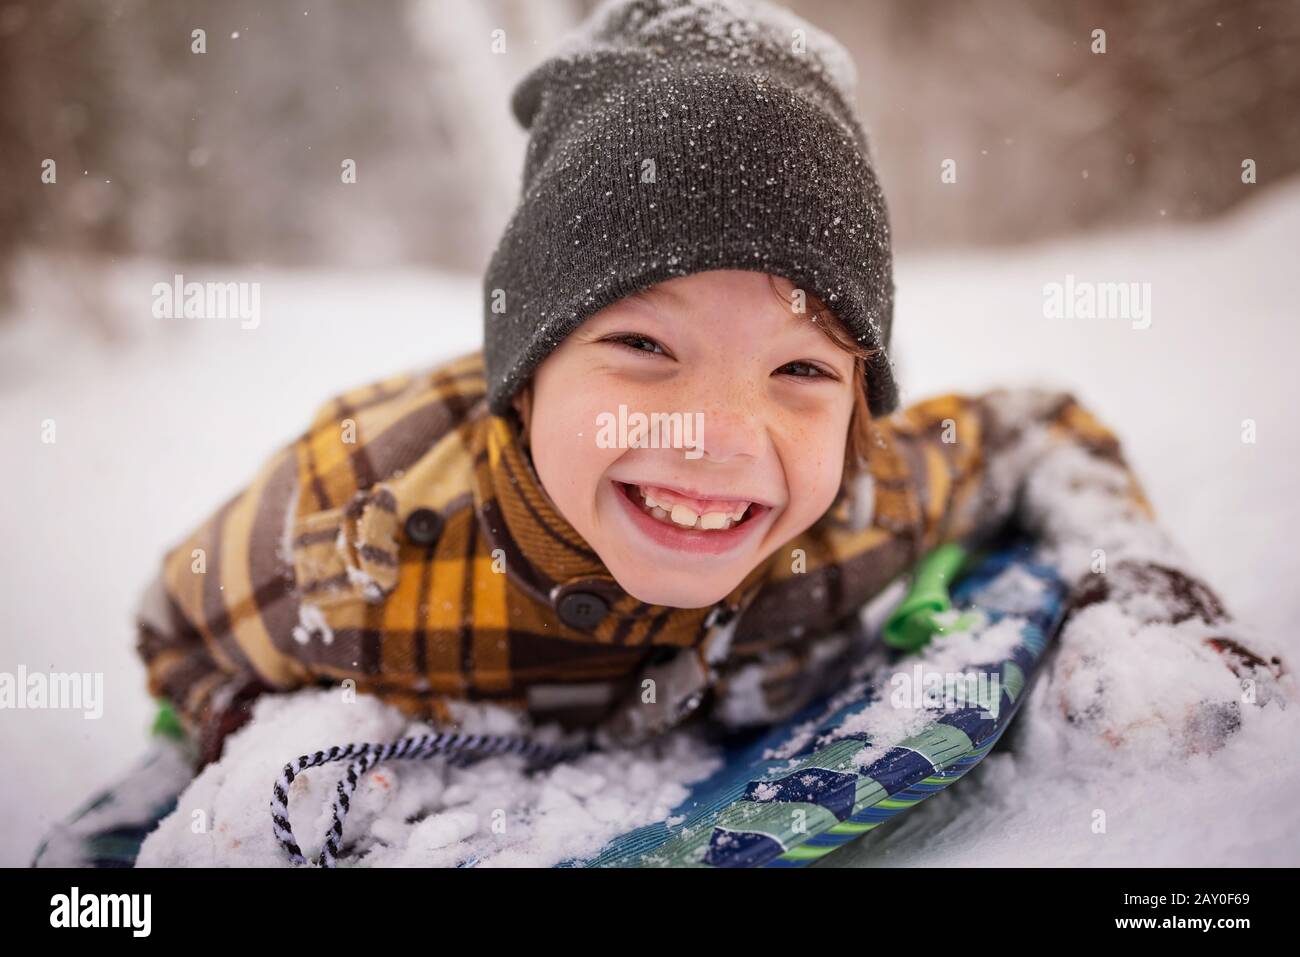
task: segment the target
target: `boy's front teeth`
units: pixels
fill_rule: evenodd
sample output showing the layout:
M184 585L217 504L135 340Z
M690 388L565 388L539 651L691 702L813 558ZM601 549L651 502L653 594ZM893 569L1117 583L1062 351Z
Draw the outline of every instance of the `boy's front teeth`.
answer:
M695 522L699 517L693 508L688 505L676 505L672 507L672 519L674 524L681 525L685 525L686 528L695 528Z
M669 517L674 524L692 528L696 527L706 530L721 529L729 527L734 521L729 513L715 512L707 512L701 515L689 506L681 504L677 504L672 507Z
M709 512L699 517L699 528L707 530L729 528L733 521L730 515L714 512Z
M687 504L657 501L652 493L637 485L637 489L654 518L661 520L668 520L680 526L705 530L719 530L729 528L742 518L750 503L738 503L733 510L723 511L709 511L702 514Z

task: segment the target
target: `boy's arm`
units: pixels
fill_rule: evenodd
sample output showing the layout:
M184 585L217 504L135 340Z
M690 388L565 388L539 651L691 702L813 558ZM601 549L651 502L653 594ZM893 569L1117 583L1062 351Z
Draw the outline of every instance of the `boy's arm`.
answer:
M309 678L303 665L278 647L291 633L298 614L292 592L293 572L286 559L285 535L297 474L291 447L278 452L251 482L165 556L159 573L142 598L137 616L137 649L147 668L149 693L170 701L200 752L201 766L219 757L225 737L247 721L253 701L265 691L293 689Z
M1276 677L1284 671L1278 658L1254 652L1218 595L1191 569L1192 563L1157 524L1152 506L1124 456L1118 438L1069 393L1022 389L993 391L974 397L951 395L919 403L888 418L886 428L919 478L921 535L925 551L950 540L976 543L1013 520L1041 543L1053 549L1071 586L1069 617L1104 601L1145 627L1200 622L1197 640L1242 680Z
M949 541L976 546L1014 522L1039 543L1052 548L1066 576L1075 583L1074 595L1094 601L1109 574L1131 575L1134 569L1153 569L1186 560L1156 522L1153 508L1125 458L1118 437L1068 393L1029 388L996 390L974 396L946 395L915 404L883 420L881 430L896 462L903 462L908 486L917 499L919 555ZM1187 585L1162 589L1166 615L1173 622L1197 613L1208 622L1228 617L1221 602L1205 584L1184 570Z
M951 540L977 543L995 534L1013 520L1034 537L1052 544L1061 539L1090 538L1093 523L1104 515L1112 523L1150 525L1155 514L1137 478L1125 460L1118 437L1068 393L1034 389L997 390L974 396L950 394L917 403L883 419L878 429L886 460L914 497L919 554ZM1036 480L1038 496L1031 507L1026 494Z

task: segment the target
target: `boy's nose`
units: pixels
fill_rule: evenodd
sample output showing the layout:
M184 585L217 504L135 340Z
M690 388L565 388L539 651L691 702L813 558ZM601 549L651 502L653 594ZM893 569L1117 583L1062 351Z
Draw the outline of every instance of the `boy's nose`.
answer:
M722 462L744 458L757 459L761 457L765 440L765 430L759 418L743 407L716 404L700 410L700 415L696 418L699 434L695 436L695 448L703 453L702 457L711 461Z

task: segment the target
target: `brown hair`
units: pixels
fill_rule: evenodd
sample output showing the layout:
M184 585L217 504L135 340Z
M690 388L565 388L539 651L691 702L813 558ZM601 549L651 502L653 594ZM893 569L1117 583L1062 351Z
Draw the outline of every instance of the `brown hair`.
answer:
M866 361L879 350L862 347L827 306L815 295L800 290L787 280L781 279L789 288L784 292L777 287L778 277L769 274L769 281L775 294L794 310L793 292L804 292L811 321L838 347L854 356L853 406L847 439L843 478L846 483L857 476L866 467L872 442L872 422L867 393Z

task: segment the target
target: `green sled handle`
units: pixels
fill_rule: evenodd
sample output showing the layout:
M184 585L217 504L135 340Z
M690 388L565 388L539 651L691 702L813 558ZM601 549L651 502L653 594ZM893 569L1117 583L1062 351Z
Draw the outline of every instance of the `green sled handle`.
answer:
M179 741L185 740L187 734L181 721L172 704L167 699L157 699L159 709L151 729L151 735L164 737Z
M977 612L968 612L957 617L955 621L940 622L939 618L952 610L949 588L968 558L968 551L959 544L949 543L932 549L918 562L908 593L886 622L882 636L885 644L908 653L918 651L927 645L933 637L966 630L981 618Z

